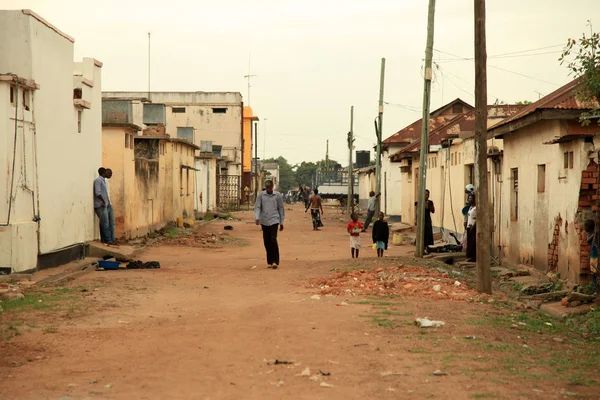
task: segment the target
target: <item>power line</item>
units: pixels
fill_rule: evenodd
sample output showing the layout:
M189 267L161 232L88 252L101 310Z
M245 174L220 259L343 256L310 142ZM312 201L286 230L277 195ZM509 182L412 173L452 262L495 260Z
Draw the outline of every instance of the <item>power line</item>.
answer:
M559 87L563 85L558 84L540 79L533 77L520 73L491 65L488 64L488 68L489 67L520 76L535 80L541 82L545 83Z
M384 104L400 108L410 111L418 113L420 113L423 111L420 108L406 105L389 102L384 102Z
M556 44L558 45L548 46L532 49L518 51L487 56L488 59L497 58L503 58L515 56L522 56L539 55L556 53L561 51L553 51L545 52L530 54L523 54L525 53L529 53L542 50L545 50L558 47L563 47L563 44ZM464 57L437 49L433 49L437 52L453 56L463 60L468 61L474 60L474 57ZM453 61L451 58L447 61ZM443 61L442 59L437 61Z
M500 70L509 73L524 77L541 82L548 84L550 84L556 86L561 86L561 85L530 76L528 75L513 71L503 68L488 64L488 67ZM456 57L465 60L472 60L468 58L467 58L451 53L439 50L436 49L436 51Z
M551 54L558 54L562 52L562 50L558 50L560 51L553 51L536 53L528 54L515 55L499 56L491 56L487 58L489 59L498 59L517 58L535 56ZM452 62L473 61L474 61L474 58L465 58L463 59L438 59L435 61L448 63Z
M468 85L471 86L472 84L463 79L457 75L456 75L449 71L445 70L445 71L436 63L435 62L436 67L440 70L440 72L444 78L448 79L452 84L460 90L468 94L474 98L474 94L467 91L461 88L456 84L447 76L444 74L449 74L454 77ZM497 97L495 98L499 99L499 96L495 96L494 94L487 92L493 97Z

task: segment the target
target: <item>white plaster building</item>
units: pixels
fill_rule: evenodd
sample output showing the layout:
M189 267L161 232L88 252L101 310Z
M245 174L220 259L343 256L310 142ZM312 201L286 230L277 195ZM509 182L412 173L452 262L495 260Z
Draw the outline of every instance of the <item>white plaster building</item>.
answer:
M54 266L85 255L86 242L94 240L97 231L93 205L92 184L102 160L101 105L101 63L88 57L74 64L74 40L30 10L0 11L0 144L0 166L5 173L0 181L0 268L13 272L32 270L38 267Z

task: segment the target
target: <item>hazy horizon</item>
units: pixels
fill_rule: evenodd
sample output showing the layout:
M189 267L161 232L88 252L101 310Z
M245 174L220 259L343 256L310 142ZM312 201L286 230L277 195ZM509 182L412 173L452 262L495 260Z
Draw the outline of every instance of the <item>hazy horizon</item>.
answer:
M135 0L125 1L109 0L93 5L71 0L1 0L2 9L31 9L61 30L75 38L75 58L93 57L103 62L102 91L147 91L148 31L152 33L151 86L152 91L219 91L240 92L247 104L247 82L244 75L253 74L250 105L261 119L258 144L260 157L270 158L282 155L292 163L321 160L325 155L326 140L330 139L330 157L346 165L348 154L346 139L351 105L355 106L356 150L370 150L375 141L373 121L377 114L380 63L382 56L387 60L385 97L384 139L421 117L423 84L421 68L424 55L428 1L373 0L367 3L336 0L260 0L251 3L239 0L222 3L182 0L169 3ZM600 13L600 1L582 0L569 3L557 0L502 1L487 1L488 79L488 103L534 100L553 91L570 80L567 69L557 61L566 40L590 31L586 20ZM432 111L457 97L474 105L473 24L473 0L455 0L451 2L437 2L434 62L435 77L431 105Z

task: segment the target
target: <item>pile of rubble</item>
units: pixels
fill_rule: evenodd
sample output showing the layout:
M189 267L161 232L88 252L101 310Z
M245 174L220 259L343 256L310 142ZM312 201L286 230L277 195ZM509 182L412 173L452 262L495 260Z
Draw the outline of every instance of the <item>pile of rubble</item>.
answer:
M25 298L25 291L37 283L27 279L19 280L20 275L18 276L14 276L7 276L5 280L0 281L0 304L3 302L7 302L17 300L21 300Z
M373 295L377 296L394 295L429 296L442 299L465 300L482 300L487 295L480 295L464 283L439 270L432 270L417 266L408 266L401 265L371 270L357 270L338 272L331 277L315 279L311 281L308 287L313 288L318 288L323 295L345 295L356 296Z
M170 238L166 237L161 240L161 243L172 245L194 247L213 248L220 247L220 243L224 242L226 238L225 234L220 232L216 233L210 232L198 232L190 230L185 230L178 236Z

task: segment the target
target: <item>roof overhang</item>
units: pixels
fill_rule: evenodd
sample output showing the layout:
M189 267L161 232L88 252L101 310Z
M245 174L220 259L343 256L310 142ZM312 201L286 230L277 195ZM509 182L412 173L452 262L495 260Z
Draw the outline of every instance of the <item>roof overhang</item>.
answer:
M420 152L416 151L412 152L404 152L395 154L390 157L391 161L394 162L399 162L400 160L407 159L411 159L416 156L420 155Z
M580 117L585 110L565 109L556 109L541 109L519 119L488 129L488 138L503 138L503 136L543 120L556 120L575 119Z
M580 139L584 139L589 137L593 137L593 135L582 134L579 134L575 135L564 135L556 138L550 141L544 142L542 143L548 145L556 144L565 143Z
M102 127L106 127L125 128L130 129L136 131L140 131L143 129L137 125L128 123L104 123L103 122Z

